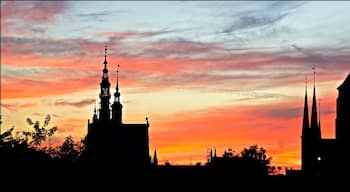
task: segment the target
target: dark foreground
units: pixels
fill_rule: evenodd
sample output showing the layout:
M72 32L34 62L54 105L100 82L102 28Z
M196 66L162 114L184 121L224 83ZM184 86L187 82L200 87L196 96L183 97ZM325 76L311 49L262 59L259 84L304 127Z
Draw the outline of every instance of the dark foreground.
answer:
M280 175L276 176L262 176L237 174L233 171L217 170L212 170L205 166L166 166L150 167L144 170L133 168L118 168L101 164L97 165L87 164L44 164L30 163L17 165L13 163L11 164L1 164L1 175L0 182L5 183L17 184L17 187L23 187L34 188L38 185L42 191L47 185L59 191L63 190L84 189L100 189L97 191L132 191L151 190L174 191L201 190L205 191L210 190L221 191L219 190L234 191L301 191L306 187L312 187L312 191L328 188L339 181L336 177L313 177L291 176Z

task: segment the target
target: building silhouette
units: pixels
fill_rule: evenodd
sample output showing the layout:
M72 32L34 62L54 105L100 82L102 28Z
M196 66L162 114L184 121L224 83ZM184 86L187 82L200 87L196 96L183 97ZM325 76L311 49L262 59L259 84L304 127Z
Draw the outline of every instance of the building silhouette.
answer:
M337 108L336 127L336 139L322 139L321 132L321 126L320 117L317 113L317 109L315 79L315 72L314 74L314 82L311 113L311 123L309 120L308 100L307 91L307 87L306 85L305 93L304 110L302 128L302 155L302 174L307 176L328 175L336 174L336 171L347 168L347 156L346 152L350 141L350 89L350 73L343 83L338 88Z
M110 163L124 167L143 168L148 166L150 162L149 153L149 135L148 133L149 123L146 116L146 123L140 124L124 124L122 118L122 110L123 106L120 100L119 83L118 81L119 69L117 70L116 81L116 86L114 94L114 101L110 106L110 100L111 96L109 76L108 77L107 46L105 50L104 67L102 71L102 78L100 83L99 106L97 110L95 105L92 121L88 120L88 131L85 139L86 149L86 159L94 161L102 161L105 163Z

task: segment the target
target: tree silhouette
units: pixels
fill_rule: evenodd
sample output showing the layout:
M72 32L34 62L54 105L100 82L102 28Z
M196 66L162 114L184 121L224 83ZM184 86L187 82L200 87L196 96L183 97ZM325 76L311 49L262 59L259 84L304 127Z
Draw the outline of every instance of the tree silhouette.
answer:
M60 158L65 161L73 161L77 159L79 154L79 152L77 148L77 145L75 144L72 136L67 136L69 137L66 137L62 145L61 145L59 150L60 154Z
M31 139L30 144L36 146L34 147L39 147L43 141L45 141L48 136L50 140L50 138L57 130L57 126L55 126L51 128L47 128L48 124L49 125L51 118L50 114L45 117L45 119L42 126L40 126L40 122L39 121L33 122L32 119L28 118L26 119L27 123L31 126L33 126L34 130L33 132L23 132L24 135L33 137L32 138L32 141ZM49 143L49 147L51 147L50 145L50 141Z

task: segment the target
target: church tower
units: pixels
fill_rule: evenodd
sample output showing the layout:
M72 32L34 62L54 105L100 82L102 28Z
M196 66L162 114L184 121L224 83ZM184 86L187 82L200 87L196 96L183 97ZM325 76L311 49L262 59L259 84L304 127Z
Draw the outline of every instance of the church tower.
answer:
M317 110L316 90L315 81L315 66L314 69L314 82L313 91L312 108L311 120L311 124L310 128L312 129L314 139L316 140L320 140L321 138L321 131L319 125Z
M302 129L302 170L304 175L318 175L320 170L319 163L321 142L321 138L320 121L318 121L316 93L315 78L315 67L313 67L314 73L314 81L313 92L311 114L311 124L309 124L308 109L307 86L306 87L305 94L304 109Z
M86 159L93 161L104 162L99 164L117 167L120 169L129 169L132 167L138 170L143 170L150 164L149 155L149 140L148 129L150 125L146 117L146 123L136 124L126 124L122 122L122 110L123 106L120 101L119 82L119 64L116 73L116 85L113 104L110 106L110 100L111 96L110 91L110 83L108 75L107 63L107 47L105 47L104 60L104 66L102 72L102 79L100 83L100 91L99 95L100 101L100 105L94 108L94 111L92 121L88 120L88 132L85 139L86 147L85 155Z
M302 159L302 170L305 171L306 171L309 166L310 162L308 162L308 159L310 159L308 156L310 150L308 145L307 142L310 133L309 122L309 118L308 105L307 86L307 80L305 76L305 90L304 109L303 115L302 132L302 155L301 153Z
M99 94L100 100L100 110L99 114L100 116L99 118L103 121L108 121L110 118L110 96L111 98L110 91L110 84L108 74L107 63L108 65L107 58L107 46L105 46L105 53L104 66L102 78L100 85L100 96Z
M350 124L350 73L345 80L338 88L337 108L336 127L336 137L337 141L342 142L346 142L346 141L350 142L350 127L348 127Z
M114 94L114 103L112 105L112 119L113 123L116 123L118 127L119 126L122 125L122 107L123 107L120 101L119 83L118 79L119 77L119 65L118 65L116 81L116 90Z
M349 74L342 84L338 87L337 109L336 126L336 134L337 156L337 163L339 167L338 170L342 170L347 173L349 173L350 169L349 167L347 154L346 151L348 151L350 142L350 74Z

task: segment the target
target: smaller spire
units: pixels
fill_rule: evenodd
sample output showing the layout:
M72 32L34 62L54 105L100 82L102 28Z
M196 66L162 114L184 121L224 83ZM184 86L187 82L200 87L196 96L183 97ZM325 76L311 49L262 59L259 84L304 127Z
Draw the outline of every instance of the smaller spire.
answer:
M119 84L118 82L119 74L119 65L120 67L119 63L117 66L117 70L116 73L117 71L116 82L116 89L118 92L119 88Z
M94 100L94 109L93 118L93 122L97 120L98 118L98 116L96 106L96 100Z
M115 102L120 102L120 98L119 85L119 63L117 66L116 74L117 72L116 79L116 90L114 94L115 98Z
M158 161L157 152L158 151L154 150L153 163L156 167L158 165Z
M107 45L105 45L105 54L104 58L105 56L104 65L105 70L107 67Z
M146 123L149 127L149 120L147 116L146 115L145 121L146 119Z

